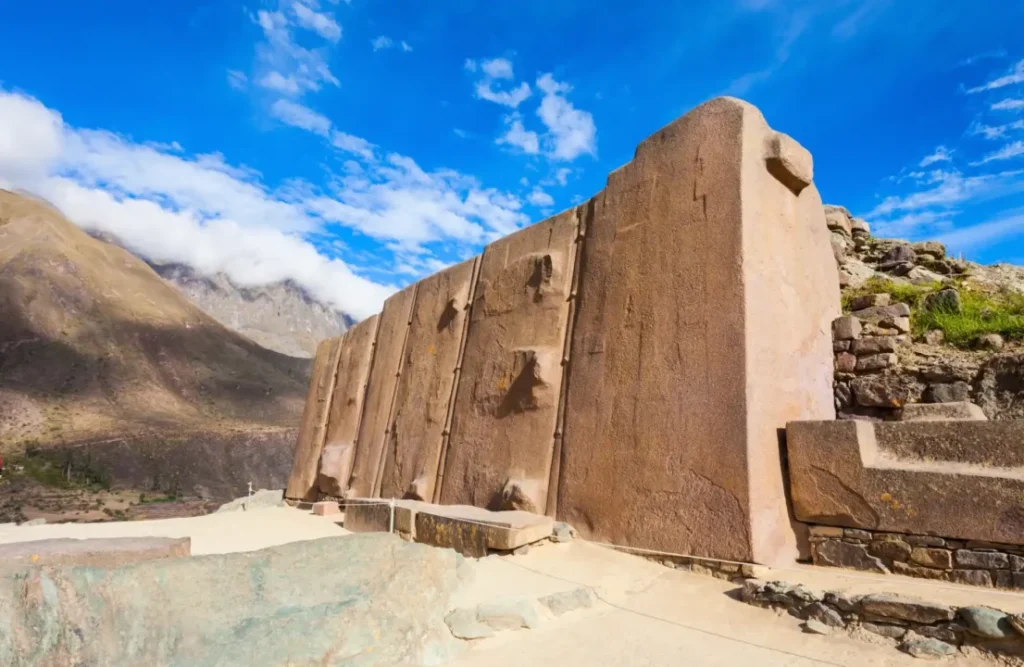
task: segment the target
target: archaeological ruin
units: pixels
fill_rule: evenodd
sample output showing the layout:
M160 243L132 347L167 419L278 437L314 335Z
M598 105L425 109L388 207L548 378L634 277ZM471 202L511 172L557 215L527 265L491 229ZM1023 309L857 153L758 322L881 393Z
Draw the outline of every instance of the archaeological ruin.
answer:
M718 98L703 104L639 144L633 160L610 175L605 189L585 203L492 243L478 256L411 285L388 299L381 312L319 347L286 495L292 501L400 499L409 513L416 503L529 512L563 521L591 541L692 557L771 565L812 563L989 586L1024 587L1024 489L1018 395L1005 392L1006 364L962 354L951 365L911 338L910 306L871 292L871 281L883 273L908 285L941 283L966 272L964 262L945 257L942 245L872 241L867 224L838 207L824 207L814 184L812 157L795 139L771 129L757 108L736 99ZM869 292L841 304L841 286ZM948 286L930 298L940 305L953 301Z

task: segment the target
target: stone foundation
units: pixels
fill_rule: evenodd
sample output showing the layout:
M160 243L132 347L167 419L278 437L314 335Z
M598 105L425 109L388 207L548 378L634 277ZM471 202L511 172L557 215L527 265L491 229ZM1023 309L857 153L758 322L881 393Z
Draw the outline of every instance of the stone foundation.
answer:
M1011 589L1024 589L1024 546L965 540L946 539L941 537L884 532L826 526L810 526L812 562L816 565L846 568L881 573L891 573L963 584Z

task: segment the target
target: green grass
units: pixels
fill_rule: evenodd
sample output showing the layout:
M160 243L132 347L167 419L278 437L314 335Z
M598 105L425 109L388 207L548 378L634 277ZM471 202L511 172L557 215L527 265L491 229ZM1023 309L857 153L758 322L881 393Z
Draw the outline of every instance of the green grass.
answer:
M897 284L883 279L873 278L859 288L844 294L842 304L845 312L849 312L850 304L855 297L871 294L885 293L890 294L893 303L904 303L911 307L912 332L916 338L930 330L943 330L946 344L964 348L972 347L982 335L996 333L1010 340L1024 340L1024 294L1008 292L989 294L971 290L962 283L953 284L961 294L962 312L932 311L923 310L924 297L945 287L942 283L932 283L924 285Z

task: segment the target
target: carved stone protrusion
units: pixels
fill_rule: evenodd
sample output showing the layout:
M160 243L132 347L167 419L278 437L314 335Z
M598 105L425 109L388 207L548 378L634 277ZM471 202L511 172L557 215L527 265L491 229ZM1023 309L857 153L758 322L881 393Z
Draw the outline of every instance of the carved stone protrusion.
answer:
M544 491L542 483L537 480L518 478L508 478L501 492L500 510L517 510L540 514L540 510L544 505L543 498Z
M766 141L765 159L768 171L796 195L813 182L813 159L810 152L789 136L780 132L773 132Z
M338 443L329 443L325 446L320 458L320 463L317 480L317 486L322 493L335 497L343 497L348 488L352 471L352 466L355 455L355 445L350 442L342 442Z

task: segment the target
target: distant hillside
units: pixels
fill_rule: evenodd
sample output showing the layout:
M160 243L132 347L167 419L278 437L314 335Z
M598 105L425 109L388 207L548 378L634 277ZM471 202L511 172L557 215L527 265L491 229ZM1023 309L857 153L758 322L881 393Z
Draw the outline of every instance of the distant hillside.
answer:
M161 277L177 288L193 303L224 325L246 336L266 348L294 357L313 358L319 341L342 334L353 323L345 315L316 300L303 288L291 281L284 281L267 285L248 287L236 285L226 274L204 275L186 265L177 263L157 263L139 254ZM88 232L95 238L132 250L114 235L101 232Z
M197 485L220 497L243 491L248 480L261 485L281 485L285 477L306 390L309 361L276 353L231 330L195 306L142 261L120 247L94 239L42 202L0 189L0 373L0 451L10 455L29 449L62 452L77 465L93 466L117 482L190 490Z

